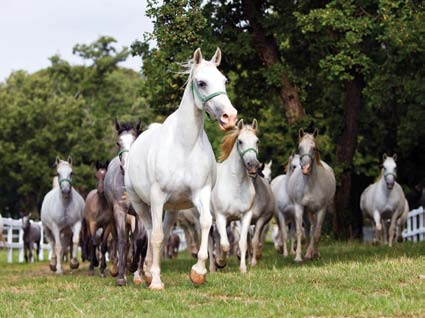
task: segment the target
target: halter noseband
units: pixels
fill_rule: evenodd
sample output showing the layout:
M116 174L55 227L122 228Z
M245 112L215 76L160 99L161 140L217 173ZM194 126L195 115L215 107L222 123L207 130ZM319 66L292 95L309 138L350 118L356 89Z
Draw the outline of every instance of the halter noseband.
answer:
M59 185L60 185L64 182L68 182L71 186L72 184L72 180L67 178L64 178L59 180Z
M388 173L384 173L384 178L386 178L386 177L391 175L392 176L395 178L397 178L397 174L392 172L386 172Z
M228 94L224 91L219 91L206 96L202 96L198 89L197 85L195 84L195 80L192 80L191 86L192 90L193 98L196 94L196 96L202 103L202 111L205 112L205 106L208 101L217 96L222 94L226 95Z
M242 160L242 162L244 157L248 152L253 151L256 155L257 157L258 155L258 151L254 148L248 148L243 151L241 151L239 147L239 143L237 143L237 150L240 156L240 157Z
M121 157L123 153L129 152L129 150L127 149L123 149L119 151L118 156L120 159L121 161Z

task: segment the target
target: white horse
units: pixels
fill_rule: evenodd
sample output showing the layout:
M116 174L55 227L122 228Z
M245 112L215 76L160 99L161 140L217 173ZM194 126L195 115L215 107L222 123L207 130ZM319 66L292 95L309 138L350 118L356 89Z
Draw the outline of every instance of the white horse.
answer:
M275 217L277 221L278 229L278 245L282 244L283 256L288 256L287 242L288 240L288 225L291 225L290 235L291 241L291 253L294 253L294 238L295 212L294 205L289 196L288 186L288 182L295 169L300 168L300 158L298 154L293 154L289 157L286 169L286 174L278 176L271 181L271 186L275 199Z
M222 162L217 165L217 181L212 193L211 200L212 209L215 217L216 227L219 234L220 247L214 246L218 251L210 251L210 255L216 259L210 261L210 270L215 271L215 264L219 267L225 267L227 254L230 250L230 246L227 234L227 226L232 221L241 219L241 230L240 234L239 247L241 255L240 264L240 270L243 274L247 271L245 257L247 249L247 236L253 214L252 210L255 196L255 190L252 178L257 177L257 172L260 165L257 158L258 151L257 122L254 118L252 125L244 125L243 120L238 121L237 129L225 136L221 145L222 153L220 158Z
M405 211L408 210L408 205L403 191L400 185L396 182L397 174L396 154L392 157L384 154L383 159L383 164L381 174L377 181L365 189L361 196L360 203L360 207L363 213L364 217L372 219L375 223L376 235L377 240L385 243L387 242L386 227L387 220L390 220L388 245L392 246L395 236L396 225L405 218Z
M162 223L163 209L176 210L184 209L196 206L200 214L201 234L201 244L198 256L198 261L192 268L190 275L191 280L196 284L204 284L206 275L205 261L208 257L207 248L208 235L212 222L212 217L210 211L210 201L211 191L216 181L216 164L214 154L210 143L204 130L204 119L206 111L218 120L220 128L225 130L233 127L236 121L237 111L232 105L225 91L226 78L218 71L217 67L221 60L221 52L218 48L211 61L207 61L202 58L201 50L197 49L193 56L193 62L188 81L179 108L165 120L162 125L155 125L141 134L132 147L129 154L127 171L125 175L125 183L129 197L134 208L141 216L148 230L149 239L145 277L148 284L151 279L149 289L164 289L160 276L161 246L164 238Z
M310 237L310 242L305 255L305 259L311 259L319 257L318 245L321 234L321 229L325 214L327 210L333 210L333 204L336 187L335 177L332 168L320 159L319 151L316 145L317 129L311 134L306 133L301 129L299 133L299 141L300 169L295 169L288 181L289 196L294 205L297 243L295 262L302 262L301 253L302 226L304 211L308 212L311 226Z
M72 257L70 264L71 269L76 269L79 265L77 257L77 251L83 215L84 201L80 194L72 187L72 161L69 156L67 162L57 157L56 160L59 187L55 187L46 194L43 200L41 210L41 218L46 236L50 244L52 253L52 257L50 261L50 269L58 274L62 274L62 263L64 251L61 235L65 235L66 231L72 231L72 242L73 244Z

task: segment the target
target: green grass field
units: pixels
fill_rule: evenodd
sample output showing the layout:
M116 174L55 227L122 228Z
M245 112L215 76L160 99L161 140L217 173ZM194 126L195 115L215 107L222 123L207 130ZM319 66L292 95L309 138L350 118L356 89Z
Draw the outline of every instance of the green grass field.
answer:
M6 264L6 251L0 251L0 317L7 317L205 317L279 317L284 316L303 317L308 316L335 317L425 317L425 280L419 275L425 275L425 243L402 243L393 247L364 245L356 242L324 242L321 246L321 259L300 265L277 254L270 243L266 246L263 258L255 268L250 268L246 275L239 274L237 259L231 259L226 269L214 274L208 274L206 286L196 287L192 285L187 275L194 261L188 254L180 254L176 260L163 260L162 277L166 289L160 292L148 290L145 286L134 286L129 275L129 284L125 287L116 287L114 278L87 277L87 262L71 274L69 264L65 264L65 276L56 276L48 271L48 262L29 264Z

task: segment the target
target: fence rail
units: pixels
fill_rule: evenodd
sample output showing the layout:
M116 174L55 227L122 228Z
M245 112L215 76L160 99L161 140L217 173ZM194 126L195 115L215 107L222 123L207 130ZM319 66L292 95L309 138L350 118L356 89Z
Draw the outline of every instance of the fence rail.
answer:
M18 262L20 263L24 262L24 248L23 237L24 231L22 227L22 219L2 218L4 227L3 228L3 235L6 239L6 243L4 247L4 242L0 241L0 246L7 249L8 264L13 262L13 249L18 250ZM41 221L35 222L31 220L30 222L34 224L39 224L41 231L41 238L40 251L38 257L39 260L44 260L44 251L49 251L50 256L50 245L45 242L44 237L43 229Z
M408 241L412 241L416 242L425 240L425 211L422 206L417 209L413 210L408 213L407 225L405 229L403 230L402 234L403 240Z

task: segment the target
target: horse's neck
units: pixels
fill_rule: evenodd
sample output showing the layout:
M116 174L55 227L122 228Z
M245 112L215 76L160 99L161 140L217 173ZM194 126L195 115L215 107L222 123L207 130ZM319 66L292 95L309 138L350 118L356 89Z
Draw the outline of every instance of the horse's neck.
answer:
M232 181L234 185L241 187L246 184L252 184L252 180L249 176L243 162L238 153L236 147L236 142L228 158L222 163L224 168L227 170L229 176L231 176L230 180Z
M177 124L173 129L175 132L173 136L177 142L191 149L197 142L202 136L204 125L204 118L203 112L199 110L196 106L194 102L193 95L191 89L191 82L189 81L185 89L180 105L175 114L177 119Z
M382 176L378 181L378 187L380 191L386 198L390 196L391 192L391 191L388 190L385 180L386 179Z

